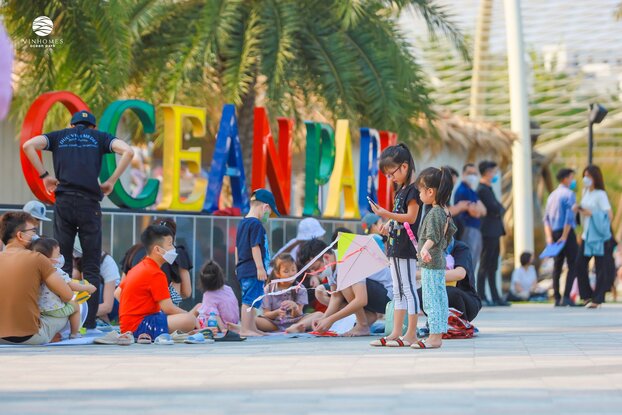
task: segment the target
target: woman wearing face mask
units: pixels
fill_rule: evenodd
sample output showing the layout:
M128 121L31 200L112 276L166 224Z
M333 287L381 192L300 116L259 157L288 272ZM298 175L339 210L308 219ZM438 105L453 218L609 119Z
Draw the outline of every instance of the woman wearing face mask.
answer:
M577 258L577 275L581 299L583 300L587 308L597 308L604 302L605 294L610 287L614 271L613 260L613 250L615 243L611 234L611 206L608 199L601 170L597 165L590 165L583 170L583 191L580 204L574 206L573 210L580 214L583 231L581 238L581 244ZM593 291L590 285L588 271L589 262L593 256L595 258L596 272L596 285Z
M167 277L171 299L176 306L180 304L182 300L191 296L192 292L192 288L190 276L190 271L193 267L191 258L183 245L176 241L175 246L175 252L176 254L171 263L166 263L161 267ZM146 254L143 244L137 244L128 250L121 262L124 275L144 258ZM171 230L174 239L176 234L176 224L174 220L170 218L163 218L154 222L154 224L165 226ZM173 253L169 253L169 257L173 258Z

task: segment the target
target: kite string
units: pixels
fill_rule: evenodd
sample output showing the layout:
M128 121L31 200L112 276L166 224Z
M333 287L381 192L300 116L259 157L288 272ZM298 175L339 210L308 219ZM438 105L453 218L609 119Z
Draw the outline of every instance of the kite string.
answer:
M364 246L350 253L340 260L328 263L316 271L310 272L305 272L299 283L291 286L286 289L267 293L255 299L249 308L247 308L247 312L251 310L253 306L267 296L271 296L283 294L295 289L296 290L300 288L307 277L309 275L313 276L321 273L330 267L342 263L354 255L366 250ZM291 281L293 277L288 277L290 278L278 279L269 282L269 284L276 284ZM303 267L303 271L318 260L318 256L317 259L312 260L307 266ZM299 276L300 272L293 276L295 277Z

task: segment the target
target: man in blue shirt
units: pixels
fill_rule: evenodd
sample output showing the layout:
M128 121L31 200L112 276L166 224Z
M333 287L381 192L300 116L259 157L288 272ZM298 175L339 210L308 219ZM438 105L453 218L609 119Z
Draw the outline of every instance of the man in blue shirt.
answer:
M71 276L73 261L73 248L76 234L79 238L83 252L82 263L85 279L96 287L100 285L100 263L102 239L102 225L100 201L113 190L114 184L133 159L133 151L129 145L109 134L95 129L96 118L89 111L79 111L72 115L71 128L51 132L31 138L23 146L24 152L40 176L47 191L55 194L54 237L59 241L61 253L67 260L63 269ZM117 167L108 180L100 184L98 180L103 156L109 153L122 155ZM84 325L87 329L95 329L100 295L92 295L88 301L89 312ZM46 150L52 152L55 175L49 174L36 152Z
M566 242L564 247L554 259L553 280L554 286L555 306L573 306L574 304L570 298L570 294L576 275L575 262L578 252L578 246L574 228L576 227L575 214L571 209L576 202L576 197L574 191L576 187L575 173L573 169L563 168L557 174L557 179L560 184L548 197L544 218L544 228L547 244L560 241ZM563 266L565 259L568 268L563 299L560 294L560 278Z
M462 232L457 238L466 243L469 247L472 258L473 269L477 269L482 249L482 235L480 230L481 222L480 217L486 215L486 208L479 198L476 191L479 184L479 177L476 165L469 163L464 165L462 172L463 178L454 195L454 205L458 206L462 203L467 203L467 208L458 215L457 220L462 226Z

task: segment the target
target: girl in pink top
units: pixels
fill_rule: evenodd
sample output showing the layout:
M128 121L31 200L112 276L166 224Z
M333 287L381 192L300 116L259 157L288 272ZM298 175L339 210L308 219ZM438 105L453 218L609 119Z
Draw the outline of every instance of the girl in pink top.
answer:
M199 310L199 315L204 315L206 320L212 312L216 313L218 319L219 327L221 331L239 324L240 316L240 307L237 299L231 287L225 284L225 278L223 270L214 260L209 260L201 267L200 276L201 285L204 291L201 308Z

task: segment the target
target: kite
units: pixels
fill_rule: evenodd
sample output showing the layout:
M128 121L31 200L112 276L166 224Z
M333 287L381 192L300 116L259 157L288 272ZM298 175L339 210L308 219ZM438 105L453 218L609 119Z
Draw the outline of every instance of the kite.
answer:
M272 280L269 284L276 284L295 280L302 276L300 281L286 289L267 293L257 298L246 311L250 311L253 306L267 296L279 295L293 290L306 289L303 285L304 280L309 276L321 274L327 268L337 264L337 291L342 290L388 267L389 262L386 256L372 236L346 233L339 233L338 237L310 261L292 277ZM332 248L337 243L337 262L326 264L321 268L313 272L307 272L307 269Z
M337 253L337 291L343 290L388 267L390 264L386 256L372 236L368 235L359 235L348 233L340 233L338 242Z

